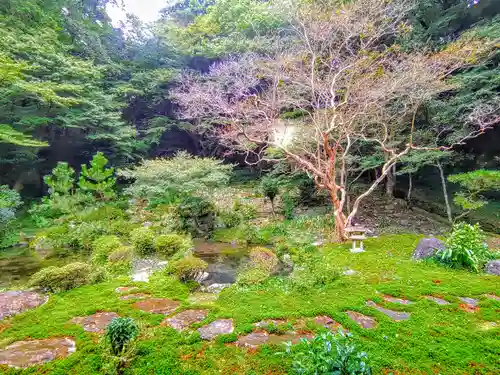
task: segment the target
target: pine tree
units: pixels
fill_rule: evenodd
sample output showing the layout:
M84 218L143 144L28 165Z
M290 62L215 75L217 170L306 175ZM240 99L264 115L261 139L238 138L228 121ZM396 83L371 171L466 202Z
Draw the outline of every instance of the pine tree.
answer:
M84 191L90 192L100 200L106 200L115 196L114 188L116 183L116 179L114 176L115 168L106 168L108 160L101 151L96 153L90 163L90 168L83 164L79 180L79 187Z
M73 189L75 180L75 173L74 169L69 166L67 162L59 162L53 170L51 175L44 176L44 181L49 187L49 193L52 195L66 195L70 193Z

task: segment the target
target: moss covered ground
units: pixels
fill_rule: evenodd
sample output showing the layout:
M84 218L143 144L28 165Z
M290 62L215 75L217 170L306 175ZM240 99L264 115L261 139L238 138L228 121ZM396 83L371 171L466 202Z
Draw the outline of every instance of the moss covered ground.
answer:
M205 306L210 312L203 324L219 318L234 318L235 335L250 331L251 324L266 318L287 318L292 320L320 315L328 315L349 329L368 353L376 374L498 374L500 367L500 328L485 329L484 322L500 322L500 301L485 297L485 293L500 295L500 284L496 276L479 275L464 271L447 269L429 262L417 263L411 260L411 254L419 238L412 235L395 235L367 240L365 253L350 254L347 245L327 245L317 250L324 261L335 265L339 273L346 269L353 269L357 274L337 276L334 281L307 289L294 287L286 278L271 278L264 284L247 288L234 286L223 291L215 303ZM135 317L141 324L142 332L137 344L137 356L124 371L129 374L288 374L290 363L277 354L283 349L276 346L264 346L256 350L241 349L229 343L236 335L221 338L211 343L201 341L197 333L180 333L159 324L165 317L133 309L131 301L120 300L114 288L131 284L124 278L96 285L87 286L51 296L48 303L34 310L28 311L0 324L0 348L17 340L58 336L71 336L76 339L77 351L68 358L25 370L5 369L0 370L7 374L102 374L105 361L99 337L68 321L75 316L86 316L98 311L113 311L122 316ZM147 292L156 297L166 297L181 301L181 309L193 306L188 303L189 287L172 278L157 276L148 283L136 284L140 291ZM365 305L367 300L373 300L391 309L409 312L412 316L408 321L395 322L385 315ZM375 317L378 322L377 329L362 329L344 314L347 309ZM478 310L472 313L461 309L461 301L456 297L474 297L479 299ZM401 305L382 301L383 294L409 299L416 303ZM451 304L442 306L424 298L425 294L437 296L447 299Z

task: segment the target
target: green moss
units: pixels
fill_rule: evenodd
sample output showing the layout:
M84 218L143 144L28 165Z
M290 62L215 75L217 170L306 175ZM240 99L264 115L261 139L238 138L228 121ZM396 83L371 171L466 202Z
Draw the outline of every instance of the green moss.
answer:
M445 375L468 374L492 375L497 372L500 341L497 328L490 330L479 329L484 321L498 321L499 301L483 297L487 293L500 295L497 277L444 268L432 263L411 261L411 255L420 237L412 235L394 235L365 241L366 253L354 254L349 253L350 244L324 246L313 253L306 252L302 257L333 265L337 270L352 269L358 273L350 276L339 275L328 283L302 289L295 288L288 278L271 278L259 285L225 289L211 307L208 319L233 318L236 333L248 333L254 323L266 319L287 319L291 321L304 317L328 315L353 333L360 348L368 353L374 369L374 374L441 374ZM143 328L137 342L137 357L125 370L125 374L167 374L214 375L222 373L241 374L285 374L290 372L290 361L275 354L283 351L283 347L265 346L254 352L222 343L236 339L234 335L224 336L214 343L202 342L197 334L180 333L160 325L165 316L145 313L132 307L133 301L122 301L114 290L118 286L130 285L127 277L95 285L88 285L53 295L45 305L16 316L0 332L0 347L17 340L58 336L70 336L76 339L77 351L65 360L54 361L37 368L22 370L7 370L14 374L101 374L104 366L103 357L93 335L85 332L80 326L68 323L74 316L86 316L99 311L113 311L124 317L133 317ZM188 287L172 277L159 274L152 276L149 283L140 284L139 291L158 297L172 298L181 301L181 309L187 308ZM410 312L411 317L408 321L394 322L387 316L366 305L366 300L373 300L393 310ZM345 314L345 310L353 310L375 317L378 322L377 328L370 330L362 329ZM460 309L460 296L479 298L479 311L471 314ZM412 300L414 304L402 305L382 301L383 293ZM424 298L425 294L440 296L449 301L449 305L441 306Z

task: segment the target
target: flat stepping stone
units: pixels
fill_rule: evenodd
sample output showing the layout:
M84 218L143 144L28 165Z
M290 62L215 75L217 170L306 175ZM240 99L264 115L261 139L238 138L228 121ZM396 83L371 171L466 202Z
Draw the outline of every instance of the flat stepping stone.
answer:
M252 349L257 348L257 347L267 343L269 339L269 334L265 331L261 331L263 332L254 332L249 334L245 336L240 337L236 342L236 346L240 347L244 347Z
M289 332L282 335L277 335L275 334L269 335L269 338L266 344L277 345L290 342L293 344L298 344L303 339L310 340L314 338L314 335L310 333L301 334L294 332Z
M425 298L438 304L439 305L448 305L451 303L447 301L441 298L440 298L433 296L425 296Z
M147 299L136 302L133 305L134 308L147 312L168 315L174 312L179 306L180 302L162 298L150 298L152 299Z
M126 286L124 287L119 287L115 289L115 292L118 293L127 293L138 289L138 287L130 286Z
M231 319L219 319L205 326L198 329L200 336L203 340L213 340L216 336L226 334L230 334L234 331L233 320Z
M377 325L377 321L372 317L364 315L358 312L352 311L346 311L345 313L361 327L367 329L371 329L376 327Z
M268 319L261 321L254 324L255 327L258 328L266 329L271 326L278 326L278 325L287 323L287 321L282 319Z
M128 300L139 299L143 299L150 298L151 296L150 294L140 293L134 293L136 294L131 294L125 295L120 297L120 300Z
M191 325L202 321L206 318L208 314L208 310L185 310L171 317L164 320L164 324L169 326L180 332L187 328Z
M104 333L106 327L110 324L112 320L119 317L118 313L110 312L99 312L92 315L85 317L77 317L73 318L70 322L76 324L81 325L85 331L89 332Z
M24 368L42 364L57 359L66 358L76 350L76 346L75 341L71 338L64 337L60 338L53 338L41 340L19 341L8 346L7 348L0 350L0 365L5 365L16 368Z
M486 294L485 297L490 299L494 299L495 300L500 301L500 297L496 295L492 294Z
M406 312L401 312L388 309L376 304L376 303L372 301L368 301L367 300L366 305L374 308L380 312L390 317L392 320L397 321L407 320L410 318L410 314Z
M413 303L412 301L404 299L393 297L389 295L384 295L383 297L384 301L394 303L405 305L408 305Z
M48 296L43 295L35 292L27 291L8 291L6 292L0 293L0 320L3 320L5 318L10 317L23 312L29 309L35 308L43 304L48 301Z
M192 304L202 304L206 305L208 304L212 304L217 300L218 296L217 294L209 293L204 293L200 292L198 293L194 293L188 296L188 302Z
M464 303L476 307L479 302L479 300L477 299L466 297L457 297Z
M313 322L318 325L324 327L328 329L332 332L334 333L338 332L339 328L344 333L348 332L348 330L344 328L341 324L337 322L328 316L318 316L314 318L313 317Z

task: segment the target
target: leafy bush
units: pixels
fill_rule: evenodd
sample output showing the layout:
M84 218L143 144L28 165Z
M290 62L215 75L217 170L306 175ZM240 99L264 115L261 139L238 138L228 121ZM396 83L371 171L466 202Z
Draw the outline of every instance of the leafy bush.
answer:
M133 318L114 318L106 328L106 339L109 343L111 347L112 353L115 355L120 355L124 350L126 346L138 336L139 332L139 327Z
M236 227L242 222L242 218L240 214L234 211L230 210L226 210L224 211L220 211L218 216L221 220L223 224L226 228L232 228Z
M292 374L339 375L371 375L372 371L367 362L367 354L364 352L360 352L350 335L346 335L340 332L336 335L329 332L318 335L312 340L303 339L299 344L292 346L292 343L287 343L285 354L293 359L292 366Z
M145 227L141 227L136 229L132 231L131 236L131 242L137 254L143 256L154 254L155 250L154 241L155 236L154 232L150 229Z
M12 225L12 223L15 218L17 208L22 204L20 195L16 191L11 189L6 185L1 185L0 188L0 248L11 246L17 241L17 235L15 229Z
M262 178L260 187L263 195L270 200L270 201L274 208L274 201L276 197L279 193L279 187L280 183L279 179L273 177L267 176L263 178Z
M453 268L465 268L477 272L481 269L491 256L486 244L484 234L480 228L479 224L473 225L465 223L454 224L452 232L446 240L445 249L438 252L436 255L437 260Z
M205 271L208 266L206 262L201 259L190 254L178 260L172 261L168 266L166 270L168 274L173 274L177 276L180 280L184 282L192 280L201 272Z
M189 238L183 236L178 234L169 234L165 235L161 235L156 237L154 241L154 245L157 253L166 256L170 256L178 252L189 250L192 244Z
M98 221L107 220L109 221L126 219L127 216L124 211L116 207L108 205L104 206L90 209L78 215L78 219L82 221Z
M340 273L336 266L323 256L319 255L315 256L310 256L305 259L305 263L301 265L301 267L296 268L290 276L290 280L293 286L297 288L306 290L312 288L318 288L329 284L336 280L340 277Z
M90 265L84 263L76 262L60 267L48 267L41 270L32 276L29 282L29 286L33 287L37 287L50 292L57 292L69 290L93 282L102 281L96 275L92 275L92 269Z
M98 238L94 241L92 246L93 250L91 259L94 264L104 265L108 259L108 256L115 250L123 246L120 240L117 236L111 235L106 235Z
M277 268L279 261L276 255L272 250L262 247L255 247L250 250L249 256L251 261L255 267L262 269L270 273L275 272Z
M254 219L257 215L257 211L256 207L250 204L243 203L238 200L236 200L234 204L233 208L236 213L240 215L243 220L249 220Z
M132 269L133 252L131 248L123 246L110 253L107 260L106 269L110 274L115 275L120 275L129 274Z
M252 285L259 284L263 282L269 278L270 272L264 269L257 267L251 267L241 271L238 275L237 280L236 279L237 284L247 286Z
M466 191L455 194L454 201L456 204L464 209L466 213L472 210L479 209L488 203L481 195L482 193L490 191L500 191L500 171L492 170L478 170L470 172L453 175L448 177L449 181L460 185Z
M195 194L202 194L216 187L227 185L233 166L228 164L223 164L222 161L210 158L201 158L190 155L186 152L180 152L172 158L164 159L144 160L142 164L131 169L124 169L118 172L123 177L134 180L134 183L125 191L130 195L136 197L144 197L148 198L163 197L168 191L181 196Z
M288 191L282 194L283 208L283 214L286 220L292 220L294 217L294 212L295 204L294 200Z

